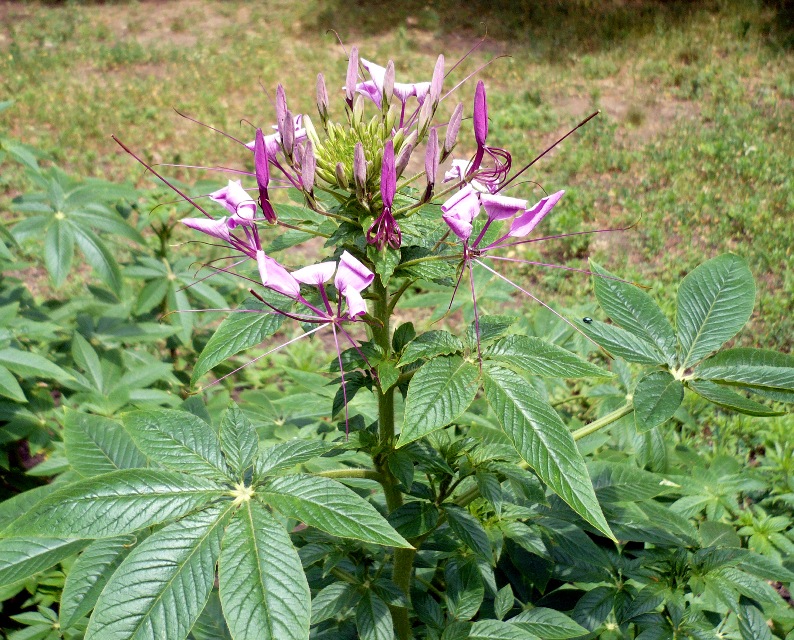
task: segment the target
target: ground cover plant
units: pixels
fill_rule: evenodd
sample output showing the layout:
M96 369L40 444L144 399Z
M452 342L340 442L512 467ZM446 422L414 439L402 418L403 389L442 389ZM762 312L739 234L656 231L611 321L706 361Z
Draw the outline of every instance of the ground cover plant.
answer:
M185 168L156 164L119 132L118 145L169 188L145 193L97 179L77 179L51 165L38 150L4 136L5 166L23 167L30 182L10 206L20 216L4 234L2 295L6 346L0 353L6 502L0 503L0 594L9 638L410 638L784 638L792 633L791 423L786 404L794 398L794 360L786 353L731 344L753 313L757 291L750 266L738 253L723 253L681 273L677 293L646 290L594 261L570 263L553 246L624 233L635 218L612 226L545 230L571 197L557 181L529 182L555 148L524 156L499 136L500 105L481 78L494 67L444 60L414 73L378 65L353 49L341 77L312 78L309 100L278 85L271 108L234 136L203 182L188 184L173 177ZM43 301L11 274L29 268L16 256L37 251L54 287L75 283L75 248L92 272L89 294ZM592 280L594 299L564 308L526 276L526 269ZM571 135L577 139L602 116L589 116ZM291 110L311 100L318 115Z

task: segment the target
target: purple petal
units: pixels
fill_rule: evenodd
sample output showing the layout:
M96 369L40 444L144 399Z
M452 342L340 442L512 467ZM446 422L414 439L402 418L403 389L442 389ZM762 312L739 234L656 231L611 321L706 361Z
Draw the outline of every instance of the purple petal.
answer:
M565 192L559 191L542 199L523 214L515 219L512 224L508 235L514 237L523 237L529 234L537 225L554 207L561 198Z
M463 103L459 103L456 107L448 123L447 128L444 145L444 150L448 155L456 143L458 134L462 120L463 107Z
M480 208L479 198L474 190L471 186L467 185L448 200L441 206L443 213L442 218L454 233L460 238L465 240L470 237L472 230L472 221L479 214Z
M349 58L345 88L346 90L346 99L352 106L352 101L355 93L358 75L358 71L359 59L357 47L352 47Z
M292 298L296 298L300 292L300 286L293 276L281 265L275 260L266 255L263 251L259 250L256 254L257 263L261 279L264 286Z
M439 55L435 66L430 88L430 98L434 105L438 104L443 85L445 60L443 55Z
M382 104L382 94L374 81L370 80L356 85L356 92L370 99L380 108Z
M433 126L430 130L427 144L425 160L425 167L426 177L428 184L435 184L436 180L440 157L439 142L437 128Z
M527 206L527 200L498 195L493 195L485 193L480 196L480 201L489 219L494 220L501 220L509 218L524 212Z
M367 313L367 307L366 302L361 295L360 292L349 287L344 293L347 305L347 313L348 317L353 318Z
M394 151L394 146L393 139L390 138L384 145L382 163L381 186L381 192L384 208L391 209L396 191L396 179L397 181Z
M231 238L230 237L229 227L227 225L227 218L225 217L218 220L214 220L207 218L185 218L180 221L190 228L201 232L216 238L229 242Z
M372 283L374 276L373 272L371 271L357 259L348 252L344 251L341 257L335 279L335 285L340 292L344 294L349 290L360 292Z
M473 119L475 139L477 143L478 147L482 147L485 143L488 133L488 118L486 92L483 81L479 81L477 85L475 93Z
M361 57L360 62L370 75L375 86L379 94L383 94L384 83L386 68L380 66Z
M242 187L240 181L230 181L227 186L208 195L210 199L223 205L233 216L227 223L231 229L240 224L248 226L252 226L256 211L256 203L251 197Z
M330 280L333 276L337 266L335 262L326 262L308 266L292 272L292 277L296 280L301 283L318 286Z
M282 85L278 83L276 93L276 105L277 126L281 126L286 119L287 109L287 101L285 91Z

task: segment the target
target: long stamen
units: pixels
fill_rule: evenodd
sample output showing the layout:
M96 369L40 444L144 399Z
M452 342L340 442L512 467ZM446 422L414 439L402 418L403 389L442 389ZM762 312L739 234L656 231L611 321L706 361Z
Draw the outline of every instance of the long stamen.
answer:
M349 413L346 389L346 383L344 373L344 371L338 339L336 332L336 328L335 323L331 323L337 354L339 366L340 368L341 382L345 412L346 437L349 436Z
M493 220L491 217L486 222L483 228L477 237L472 245L473 248L477 248L478 245L485 235Z
M525 294L551 312L566 323L605 353L611 357L611 355L593 340L566 318L547 304L514 282L488 266L479 260L475 259L475 262L487 270L508 283L521 292Z
M376 375L376 371L375 369L358 346L355 341L349 333L340 325L338 327L341 332L342 332L361 358L362 358L367 366L374 375Z
M203 265L208 268L215 269L215 271L179 289L178 290L179 292L183 291L212 277L217 275L218 271L226 271L226 269L230 269L238 266L243 263L247 261L247 259L243 259L225 268L221 268L215 267L209 263Z
M163 320L172 314L185 313L199 313L216 312L239 313L257 313L267 315L280 315L276 312L272 311L264 311L253 309L210 308L208 309L197 309L175 310L170 311L162 315L159 319Z
M192 199L171 183L154 169L153 167L144 161L132 151L114 135L110 137L129 154L148 170L157 177L165 184L207 217L211 219L214 219L209 213Z
M581 273L592 276L616 281L628 284L642 288L650 288L635 282L623 279L618 277L599 274L589 270L570 267L566 266L514 258L487 255L483 256L489 259L505 261L544 267L559 269Z
M315 317L293 314L279 309L267 301L255 291L249 288L249 292L262 303L277 313L284 316L301 322L312 323L325 323L329 322L328 318L320 316Z
M212 167L197 165L178 164L168 163L158 163L152 166L163 166L181 168L200 169L198 170L215 171L233 173L250 176L255 176L253 172L225 167Z
M234 141L243 146L246 146L246 144L240 140L223 131L212 126L204 123L183 113L176 109L173 110L180 116L199 125L209 129L218 133Z
M497 60L503 58L508 58L512 56L506 55L500 55L493 58L489 61L484 64L468 75L462 80L458 83L449 91L441 97L439 103L445 99L466 82L472 77L480 72L488 66Z
M230 376L235 374L244 368L275 352L276 352L297 341L307 337L328 326L329 322L313 329L282 344L251 360L245 364L224 375L220 378L205 386L200 388L196 393L200 393L208 388L217 384Z
M586 118L567 133L542 152L529 163L504 183L499 189L502 190L519 176L532 166L549 152L577 130L595 117L600 114L600 109Z
M509 247L549 240L597 233L620 232L630 230L639 223L641 218L636 221L627 227L621 228L602 229L567 233L517 241L508 243L503 242L511 237L509 234L506 235L484 248L483 250L489 250Z

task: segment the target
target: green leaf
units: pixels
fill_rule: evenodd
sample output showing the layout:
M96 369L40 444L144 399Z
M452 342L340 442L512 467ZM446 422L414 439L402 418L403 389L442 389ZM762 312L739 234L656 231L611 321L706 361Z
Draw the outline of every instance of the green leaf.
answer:
M91 611L109 579L136 543L135 536L119 536L119 537L96 540L87 547L72 566L67 576L60 602L59 615L61 628L68 628Z
M243 302L238 311L230 314L221 324L207 343L195 364L191 380L194 384L198 379L214 367L233 355L262 342L265 338L274 334L282 324L284 316L277 314L255 299L250 298Z
M77 553L88 544L88 541L65 538L56 538L46 537L30 539L32 538L14 538L0 539L0 586L4 586L27 578L52 566L70 556Z
M437 524L440 516L439 512L435 505L429 502L421 501L410 501L402 505L389 514L388 520L392 527L406 539L419 537L433 530Z
M215 566L220 554L223 532L231 514L231 508L228 504L224 506L219 505L192 515L171 524L150 536L131 552L116 571L99 597L85 635L85 640L113 640L120 638L135 640L184 640L205 606L215 581Z
M140 449L151 459L173 470L211 478L226 477L231 474L222 455L220 442L216 433L209 424L192 414L184 411L156 409L126 413L123 419L125 428Z
M474 399L477 391L478 368L459 356L442 356L432 360L420 368L411 380L407 393L404 416L404 423L397 447L403 446L449 424L462 415Z
M579 600L574 608L572 615L573 619L589 631L594 631L605 621L613 609L617 592L614 587L601 586L597 586L584 594Z
M234 640L303 640L308 637L309 631L311 598L309 588L298 556L284 527L262 506L250 500L242 505L229 525L224 536L219 565L220 595L224 613Z
M649 342L615 325L609 324L596 320L586 323L575 321L576 325L580 330L613 355L623 358L627 361L642 364L666 364L666 358Z
M94 476L122 469L147 467L147 460L143 453L138 449L129 434L116 422L107 418L83 413L65 408L63 436L68 460L72 467L83 476Z
M202 613L191 630L191 636L192 640L233 640L227 624L224 618L219 596L217 590L213 590L208 600Z
M589 631L564 614L554 609L538 607L531 610L523 612L509 621L523 629L547 640L565 640L585 635Z
M75 240L73 231L70 224L62 219L57 219L57 213L56 218L47 230L44 243L44 257L45 265L56 287L61 286L70 270L74 254L74 246Z
M685 277L678 291L676 323L681 352L680 365L685 369L693 366L709 354L718 349L744 326L752 314L755 296L755 287L752 275L744 259L732 254L724 254L700 265Z
M259 478L271 475L305 462L322 455L336 447L336 443L320 441L300 440L294 440L274 445L261 451L255 463L255 474Z
M93 268L104 282L115 292L120 292L122 288L122 278L119 266L112 252L102 240L88 227L73 225L74 234L78 245L84 255L86 260Z
M535 394L526 381L519 375L511 370L489 366L483 373L486 397L498 420L523 460L535 470L543 481L584 519L609 537L614 538L599 505L583 459L574 442L571 433L551 406Z
M318 592L311 603L311 624L317 624L333 617L340 613L350 606L355 604L358 594L354 586L345 582L336 582L325 587Z
M446 592L448 612L456 620L468 620L475 616L483 601L485 592L481 574L477 564L477 560L472 556L465 558L454 556L447 561L445 568L445 580L447 588Z
M519 335L511 335L484 350L483 358L498 362L510 367L526 371L539 376L569 378L596 377L611 377L613 374L581 358L561 347L538 338Z
M537 636L525 630L519 626L506 622L488 619L475 622L472 626L468 636L469 640L538 640Z
M654 474L628 464L604 462L590 462L588 466L594 488L600 502L638 502L648 500L671 491L676 488L675 484L665 480L663 476Z
M0 366L0 394L17 402L26 403L27 399L23 391L15 377L8 369L1 365Z
M473 515L463 508L453 505L445 505L444 510L447 516L448 522L454 534L468 547L487 562L492 562L492 555L491 544L487 534L480 521L476 519Z
M385 391L391 388L399 379L400 372L392 362L384 362L377 365L377 372L381 390Z
M515 324L518 318L514 316L502 315L484 315L479 318L479 342L482 344L499 338L505 335L510 328ZM477 345L476 323L472 322L467 329L466 334L467 342L473 348Z
M66 536L88 538L100 538L117 536L180 517L223 495L226 490L207 480L169 471L134 469L128 469L105 474L70 484L47 496L2 532L4 536L28 535L37 537Z
M772 410L764 405L749 399L729 389L711 381L703 380L694 380L688 382L688 387L702 397L720 406L749 415L758 416L769 416L782 415L786 412Z
M395 329L392 339L392 345L395 353L400 353L406 345L416 338L416 332L412 322L405 322Z
M221 447L227 461L238 475L244 473L252 464L257 455L259 448L259 440L255 429L250 421L236 404L231 404L225 413L220 425L219 434Z
M515 605L515 598L511 586L507 584L497 592L494 602L494 612L498 619L503 619Z
M389 281L400 261L401 255L399 250L393 250L386 247L380 251L373 245L367 245L367 256L374 265L375 270L384 286L388 286Z
M683 384L666 371L654 371L643 377L636 386L633 396L633 401L635 412L635 420L638 433L643 433L662 424L671 418L683 400L684 394Z
M35 377L59 380L69 379L72 377L62 369L43 356L34 353L12 348L0 349L0 363L18 375L23 378L31 378Z
M758 608L752 605L746 604L740 604L739 611L737 612L739 631L743 640L774 640L771 632L764 616Z
M667 365L674 366L676 362L676 337L671 323L649 295L634 285L614 279L613 275L591 260L592 271L602 277L593 277L594 288L599 304L614 322L624 329L654 346L665 358Z
M415 362L420 359L429 359L441 355L448 355L462 352L464 348L463 344L457 337L446 331L437 330L423 333L415 338L406 346L397 367L402 367Z
M84 371L96 390L102 391L104 386L104 376L101 362L93 346L79 333L75 331L72 341L72 355L77 365Z
M168 292L170 284L166 278L156 278L146 283L139 293L134 306L134 313L139 314L144 314L149 312L156 306L162 302Z
M406 548L412 548L370 504L349 488L331 479L301 474L275 477L257 493L262 499L284 514L333 535L356 539L376 544Z
M386 603L368 590L361 599L356 609L356 625L358 632L358 637L362 640L394 640L394 631L391 613Z
M738 348L724 351L700 363L695 371L695 377L699 379L776 389L794 390L794 356L773 351L747 348Z

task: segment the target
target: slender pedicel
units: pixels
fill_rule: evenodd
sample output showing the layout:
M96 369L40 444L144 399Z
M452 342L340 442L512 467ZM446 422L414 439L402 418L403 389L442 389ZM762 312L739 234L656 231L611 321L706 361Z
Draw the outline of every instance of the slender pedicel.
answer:
M639 219L627 227L584 231L553 235L530 239L516 241L508 243L489 245L482 250L490 250L515 246L548 240L598 233L619 232L630 230L639 223Z
M246 146L246 144L240 140L223 131L212 126L204 123L181 112L178 109L174 108L174 111L180 116L199 125L209 129L218 133L234 141L243 146Z

